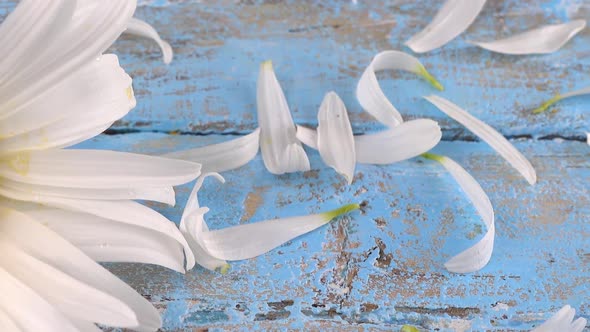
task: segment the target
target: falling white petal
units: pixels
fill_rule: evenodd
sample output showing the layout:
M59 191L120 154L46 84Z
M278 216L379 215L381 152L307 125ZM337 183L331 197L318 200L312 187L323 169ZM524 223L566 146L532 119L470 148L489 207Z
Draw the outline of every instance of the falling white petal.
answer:
M136 35L152 39L159 45L163 54L163 60L165 64L169 64L173 58L173 52L172 48L169 43L161 39L158 33L152 26L145 22L137 18L133 18L129 20L125 33Z
M581 317L575 320L572 319L575 317L575 309L571 308L569 305L565 305L554 315L544 323L531 331L532 332L556 332L560 331L575 332L582 332L587 324L587 320L585 318Z
M545 102L539 107L532 112L536 114L537 114L541 113L545 111L551 106L555 103L563 99L579 96L583 95L590 94L590 86L584 88L566 93L556 95L547 101Z
M179 159L194 162L201 164L203 173L214 172L222 172L236 169L246 164L254 158L258 152L259 146L260 129L256 129L255 131L242 137L225 142L187 150L173 152L162 155L163 157L175 159Z
M579 32L585 28L586 24L586 20L575 20L567 23L552 25L548 25L537 28L503 39L487 42L470 42L473 44L497 53L520 55L531 54L547 54L557 51Z
M476 180L464 169L458 164L448 157L431 154L424 154L424 157L435 160L442 164L449 172L457 182L472 203L484 222L487 229L486 233L480 241L468 249L453 257L445 263L445 268L451 272L458 273L468 273L477 271L484 267L490 260L493 250L495 233L494 212L493 207L487 195Z
M301 144L296 137L296 129L288 105L281 87L275 75L271 61L265 61L260 68L260 72L257 84L257 94L258 120L260 128L260 147L264 163L268 171L274 174L281 174L302 171L306 171L310 169L310 164L307 156Z
M123 302L134 314L136 323L129 327L140 330L157 330L162 324L158 313L148 301L119 279L89 258L72 245L65 241L52 231L19 212L2 207L3 220L0 224L0 236L2 240L15 246L24 252L55 268L87 285L112 296ZM11 300L20 299L20 296L7 296ZM29 316L33 309L28 307ZM43 329L31 329L35 330L45 330Z
M376 72L384 70L402 70L414 73L422 77L439 90L443 90L442 86L425 68L416 58L406 53L398 51L385 51L376 55L364 72L357 86L356 93L357 98L363 109L369 113L386 126L391 127L395 127L403 122L402 116L386 97L380 86L376 76Z
M373 134L354 136L356 156L356 162L366 164L390 164L412 158L428 151L438 144L442 136L442 133L438 123L429 119L418 119L402 123L402 124L396 127ZM317 134L315 130L301 126L297 126L297 137L303 143L312 148L317 149Z
M241 260L256 257L265 253L281 245L286 242L311 231L328 223L333 219L339 216L359 208L359 204L350 204L335 210L323 213L305 216L269 220L248 224L244 224L223 229L217 230L207 231L196 229L203 232L200 235L205 246L209 254L220 259L229 260Z
M172 186L186 183L192 180L200 174L200 165L196 163L150 156L104 150L48 150L22 153L0 160L0 176L11 180L30 184L76 188L88 188L103 189L124 188L149 185L154 186Z
M317 143L321 157L326 164L344 176L349 185L352 183L356 161L355 148L355 143L352 129L345 105L336 93L330 91L325 97L320 107L318 114Z
M444 45L458 36L468 28L473 23L485 4L487 0L447 0L431 22L421 31L408 40L405 44L417 53L427 52L438 48Z
M10 274L0 266L0 292L2 295L0 298L0 311L5 312L4 319L9 319L13 324L17 324L22 331L70 332L74 332L78 331L61 312L58 311L52 304L48 302L24 283ZM2 325L3 329L8 326Z
M126 262L154 264L169 268L181 273L185 272L183 247L177 240L163 233L144 227L107 219L84 213L55 209L39 208L25 213L48 227L60 235L97 262Z
M220 270L223 274L228 270L229 266L225 260L219 259L210 255L201 237L202 233L209 231L208 226L204 218L205 213L208 212L208 208L201 208L198 199L198 193L206 178L211 176L223 183L226 181L218 173L207 173L198 178L192 191L189 197L180 222L179 229L186 238L194 255L196 263L209 270Z
M501 134L491 127L451 102L441 97L432 95L431 96L423 97L434 105L447 115L460 123L488 144L509 163L532 185L536 183L536 174L535 170L529 161Z

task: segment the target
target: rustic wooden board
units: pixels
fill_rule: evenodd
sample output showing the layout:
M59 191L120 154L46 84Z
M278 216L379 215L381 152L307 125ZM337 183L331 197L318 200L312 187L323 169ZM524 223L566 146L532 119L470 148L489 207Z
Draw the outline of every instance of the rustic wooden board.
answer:
M322 1L313 0L243 1L227 0L205 1L164 1L142 1L136 15L153 23L176 51L175 61L169 66L162 64L157 46L147 41L138 42L136 38L123 37L112 49L123 57L122 62L135 79L134 84L139 101L136 111L114 126L120 130L203 132L246 132L256 127L255 90L259 62L272 59L296 121L303 124L316 124L317 109L325 93L332 90L340 94L350 111L356 133L380 128L368 114L362 111L354 96L355 87L362 72L377 52L390 49L408 50L402 43L426 25L442 4L440 0L415 1L387 0L357 1L334 0ZM467 32L443 48L417 57L447 87L443 95L510 136L552 137L556 135L580 139L588 129L588 96L562 102L553 114L534 116L529 112L554 93L589 85L590 59L590 28L583 31L559 52L544 56L509 56L494 54L466 44L467 40L491 40L545 24L590 17L590 4L584 0L541 0L537 1L493 0L488 3L476 21ZM407 118L431 117L446 127L446 139L460 139L473 137L459 125L449 120L420 96L438 92L412 75L389 71L381 75L384 91Z
M326 210L351 202L366 202L365 208L254 260L233 263L230 273L224 276L198 268L184 276L158 267L130 264L111 264L107 267L151 300L162 311L165 331L220 330L396 330L409 323L427 330L529 330L567 302L583 316L590 317L590 149L583 141L590 128L588 96L564 101L547 114L533 117L529 111L555 92L590 86L590 29L586 29L559 52L551 55L522 57L496 55L470 46L465 41L494 39L543 24L590 17L590 4L585 0L492 0L465 34L443 48L418 57L447 88L442 94L509 136L537 168L540 183L531 187L488 148L420 97L437 92L413 76L397 72L380 74L383 89L406 118L430 117L440 122L446 138L434 151L452 156L475 176L489 194L496 211L497 238L492 262L478 273L463 275L449 274L441 266L450 257L481 238L484 225L451 177L435 162L416 159L389 166L358 166L356 180L350 187L330 169L324 166L316 152L310 152L313 171L277 177L266 172L259 157L243 168L225 174L228 184L207 183L200 196L202 204L211 207L207 220L213 228ZM160 153L226 140L248 132L256 127L255 92L259 62L272 59L297 123L315 125L317 108L325 92L336 90L348 106L356 133L362 133L382 128L367 114L362 112L354 96L357 79L377 51L403 48L403 42L428 23L443 1L375 0L368 1L256 0L140 0L137 16L152 23L177 52L170 66L163 65L156 44L124 35L112 48L133 78L138 107L104 135L84 143L79 147ZM177 222L190 189L189 185L178 189L178 207L153 206ZM0 17L4 17L16 4L11 0L0 3Z
M316 152L309 152L313 171L277 177L265 172L260 156L241 169L224 173L226 185L207 182L200 195L200 203L212 209L206 218L213 229L277 217L311 213L330 209L349 202L366 202L365 211L354 213L312 233L301 237L257 259L233 263L230 273L224 276L198 268L184 276L159 268L137 265L109 265L111 269L161 308L167 331L207 328L263 330L272 328L338 330L382 329L395 330L408 323L430 330L526 330L537 324L565 303L569 303L586 316L590 314L588 277L590 273L590 203L588 193L590 174L590 148L584 143L573 141L517 141L515 145L529 157L538 170L539 184L530 186L484 144L473 142L443 142L434 150L452 157L472 173L488 193L496 211L497 236L492 262L475 274L459 275L446 272L441 264L482 237L483 223L454 181L439 164L425 160L416 159L388 166L359 165L354 183L350 186L323 164ZM99 137L81 146L154 153L228 140L227 136L196 136L141 133ZM178 189L178 208L157 207L173 220L178 220L190 186Z

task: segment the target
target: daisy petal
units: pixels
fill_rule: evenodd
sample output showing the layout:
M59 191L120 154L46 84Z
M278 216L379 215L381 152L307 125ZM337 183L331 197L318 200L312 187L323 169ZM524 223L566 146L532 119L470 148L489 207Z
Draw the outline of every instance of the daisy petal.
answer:
M69 319L72 324L76 327L78 331L91 332L103 332L103 330L99 328L94 323L76 319L70 317Z
M318 149L317 140L317 131L314 129L299 125L297 125L297 129L296 136L298 140L307 146L316 150Z
M349 185L352 183L356 161L355 150L355 144L352 129L345 105L336 93L330 92L325 97L320 107L318 114L317 143L321 157L326 164L344 176Z
M432 95L424 98L441 110L441 111L460 123L488 144L507 161L532 185L536 183L536 174L535 170L529 161L501 134L491 127L451 102L441 97Z
M358 163L371 164L390 164L415 157L423 153L428 151L438 144L442 136L440 128L437 122L427 119L419 119L405 122L394 128L374 134L363 135L355 137L356 156Z
M0 324L5 332L23 332L16 324L13 320L8 314L8 313L4 312L2 308L0 306ZM2 287L2 281L0 281L0 287L1 289ZM2 279L2 276L0 271L0 280Z
M19 105L26 103L47 90L55 87L57 83L68 77L100 55L111 45L125 29L129 20L132 16L136 6L136 0L124 1L109 1L78 1L75 12L71 18L67 19L59 17L54 20L53 26L47 28L48 34L43 36L43 42L36 43L37 48L29 47L24 52L25 56L21 57L22 66L13 66L12 70L19 75L8 75L9 79L0 86L0 100L0 118L11 115ZM64 1L70 6L76 3L72 1Z
M229 260L241 260L256 257L276 248L286 242L311 231L328 223L333 219L339 216L359 208L359 204L350 204L335 210L323 213L305 216L269 220L248 224L244 224L219 230L207 231L203 231L200 235L205 246L209 254L220 259Z
M219 269L223 274L227 271L229 267L228 263L224 260L219 259L209 254L203 241L201 235L204 232L210 231L204 218L205 213L208 212L208 208L201 208L198 199L198 192L202 186L205 179L211 176L223 183L225 182L224 178L220 175L216 173L207 173L198 178L192 191L188 199L187 204L183 212L179 228L187 240L194 255L196 263L207 269L214 271Z
M381 164L386 165L412 158L424 153L436 146L442 137L442 133L438 123L429 119L418 119L406 122L394 128L376 133L364 135L354 136L356 160L358 163L369 164ZM317 131L303 126L297 126L297 137L306 145L317 150Z
M183 247L186 255L186 263L189 270L194 264L194 258L187 242L178 229L174 224L159 213L143 205L133 201L116 201L94 200L73 199L49 196L35 195L28 192L7 189L0 186L0 195L14 200L26 202L33 202L47 206L75 212L80 212L89 214L106 219L152 230L173 239ZM34 204L20 203L30 210L34 210L40 208ZM23 207L18 208L23 210Z
M538 114L543 112L545 111L551 106L555 103L563 99L589 94L590 94L590 86L581 89L562 94L558 94L542 104L541 106L533 111L534 114Z
M357 86L356 93L357 98L363 109L369 113L379 121L389 127L395 127L403 122L402 116L386 97L380 86L375 73L384 70L392 70L397 69L412 72L424 78L436 88L440 90L444 90L442 86L425 68L416 58L406 53L398 51L385 51L376 55L364 72Z
M0 163L0 176L15 181L36 185L54 186L76 188L109 189L118 188L141 187L147 183L151 186L173 186L189 182L200 174L200 165L195 163L158 157L104 150L46 150L20 154L5 158Z
M135 104L131 87L132 80L119 65L117 57L111 54L106 54L92 61L57 84L54 88L44 92L33 99L15 108L13 114L0 120L0 137L5 139L41 129L59 121L63 121L73 117L89 116L99 117L105 120L98 123L105 124L113 121L126 114ZM48 130L39 136L49 134ZM116 109L119 105L123 106L121 110Z
M131 18L128 22L126 33L148 38L149 38L155 41L161 49L163 56L163 60L165 64L169 64L173 58L173 52L172 48L169 43L161 39L158 33L152 26L145 22L139 19L135 18Z
M157 330L162 324L158 313L150 303L126 284L86 256L76 248L50 230L21 213L4 208L1 212L5 218L0 225L0 233L3 239L9 242L24 252L53 267L89 286L117 298L128 306L134 314L134 318L138 323L131 327L141 330ZM8 298L17 299L21 296L10 296Z
M35 331L58 332L74 332L78 331L61 312L36 293L29 287L21 281L14 277L0 266L0 292L2 295L0 298L0 312L4 312L4 317L8 316L12 324L17 324L20 328L15 331ZM10 326L2 325L3 329ZM1 319L0 322L4 323Z
M165 154L162 157L185 160L186 161L196 162L202 164L202 173L217 172L222 172L236 169L246 164L254 158L258 152L259 144L260 129L256 129L254 132L239 138L225 142L188 150L179 151Z
M0 187L4 187L8 190L13 190L32 193L32 195L51 196L66 198L93 200L143 200L159 202L173 206L175 205L175 193L173 187L156 187L109 189L97 189L75 188L59 187L27 184L6 179L1 180Z
M435 160L442 164L457 182L474 206L482 218L487 228L487 232L480 241L468 249L453 257L445 263L445 268L451 272L458 273L469 273L477 271L484 267L489 261L492 254L495 234L494 211L490 201L487 195L476 180L458 164L448 157L429 154L422 155L427 158Z
M299 171L306 171L310 169L310 164L306 154L301 144L296 137L296 129L287 103L281 87L275 75L271 61L268 61L261 64L257 87L258 122L260 127L260 146L264 163L268 171L274 174L281 174Z
M531 331L532 332L549 332L560 331L577 332L581 332L585 327L587 321L583 318L579 318L574 321L573 319L575 316L575 309L571 308L569 305L565 305L555 314L549 319L541 325Z
M53 209L36 209L25 213L45 225L60 235L97 262L126 262L152 264L163 266L181 273L185 273L183 248L178 241L161 233L147 228L110 220L84 213Z
M468 28L473 23L485 4L487 0L447 0L431 22L421 31L408 40L405 44L417 53L424 53L438 48L444 45L458 36Z
M586 20L575 20L568 23L544 26L521 33L507 38L489 42L470 42L473 44L485 49L498 53L519 55L530 54L547 54L557 51L579 32L585 28L586 24Z
M105 324L113 326L129 327L137 325L135 314L127 305L111 295L88 285L10 244L10 240L4 239L0 244L0 250L4 253L0 258L0 263L6 271L26 284L38 294L54 305L58 310L78 319ZM38 278L40 274L44 278Z

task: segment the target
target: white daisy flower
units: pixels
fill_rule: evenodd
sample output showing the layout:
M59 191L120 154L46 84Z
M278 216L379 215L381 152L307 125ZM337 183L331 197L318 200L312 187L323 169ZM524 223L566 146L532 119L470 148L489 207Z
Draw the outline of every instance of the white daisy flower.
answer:
M152 332L162 326L159 315L149 302L94 261L124 261L157 264L182 272L195 264L194 256L183 236L173 223L155 211L134 201L140 199L174 204L173 186L191 181L200 174L200 165L196 163L112 151L63 149L97 135L136 106L130 79L119 65L115 55L101 55L127 27L136 7L136 1L106 0L23 0L0 26L0 129L0 278L0 325L3 331L82 331L98 330L94 323Z

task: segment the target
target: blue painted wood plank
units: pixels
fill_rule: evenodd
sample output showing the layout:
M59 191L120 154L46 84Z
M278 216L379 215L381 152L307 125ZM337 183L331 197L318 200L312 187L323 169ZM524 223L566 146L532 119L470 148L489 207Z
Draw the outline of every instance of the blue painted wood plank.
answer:
M111 269L151 299L163 312L166 332L193 328L218 328L228 330L263 330L280 326L284 328L333 330L370 328L399 329L402 324L410 323L431 330L528 330L568 302L583 316L590 316L588 276L590 272L590 206L588 186L590 179L590 149L584 142L550 141L518 141L516 145L538 169L539 183L531 187L485 144L470 142L444 142L435 148L436 152L451 156L474 175L488 193L496 211L497 236L492 260L484 269L474 274L462 275L448 273L442 266L447 259L477 241L486 228L452 178L436 163L418 159L387 166L360 165L351 186L322 163L317 153L309 151L313 171L277 177L267 173L259 156L241 169L225 173L227 184L206 183L200 195L200 203L212 211L206 216L211 228L218 228L276 217L318 212L351 202L367 202L363 213L354 213L310 234L298 238L259 258L233 263L230 273L224 276L198 268L184 276L158 268L132 265L110 265ZM81 147L114 149L147 153L158 153L226 140L227 136L176 136L152 133L102 136L85 143ZM177 222L190 187L184 186L178 189L179 207L154 206Z
M427 24L443 1L357 1L281 1L148 1L138 8L136 15L151 22L172 45L176 52L175 62L168 66L162 64L156 44L125 36L111 49L121 56L123 65L133 75L136 93L139 99L137 109L114 127L121 129L202 132L247 132L256 127L255 89L259 62L268 59L273 60L296 122L315 125L318 107L325 93L332 90L340 94L350 111L355 131L360 133L381 128L370 116L362 111L354 95L356 83L366 66L379 50L405 49L402 43ZM590 85L588 74L590 70L590 30L586 29L557 53L540 56L508 56L495 54L469 45L467 40L491 40L545 24L590 17L590 4L583 0L545 0L532 2L506 0L490 1L467 32L441 49L417 56L446 87L442 95L460 105L509 136L528 135L539 137L556 135L581 138L590 128L588 116L590 97L582 97L562 102L554 108L555 112L534 117L529 112L555 93ZM449 120L420 96L438 92L416 77L396 72L381 74L384 91L407 118L430 117L439 121L445 129L446 139L473 137L458 124Z

